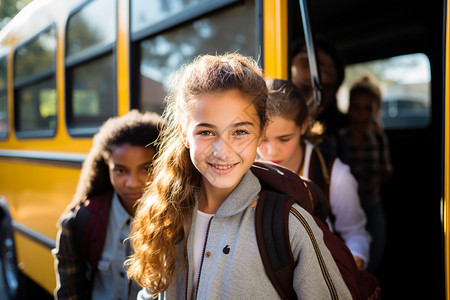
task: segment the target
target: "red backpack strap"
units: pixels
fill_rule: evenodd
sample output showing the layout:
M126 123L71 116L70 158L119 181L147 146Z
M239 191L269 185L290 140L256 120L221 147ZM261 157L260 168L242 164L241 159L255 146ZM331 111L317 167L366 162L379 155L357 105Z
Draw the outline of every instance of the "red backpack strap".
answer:
M92 197L84 202L82 206L75 212L73 226L75 244L83 256L89 263L91 267L91 275L93 275L97 270L98 261L100 260L104 245L106 236L107 227L113 194L113 191L109 191L100 195Z
M261 195L256 208L255 225L255 229L258 246L266 273L281 299L297 299L295 291L293 287L293 272L295 264L291 250L288 225L289 221L289 209L292 205L291 198L287 195L272 191L264 190Z

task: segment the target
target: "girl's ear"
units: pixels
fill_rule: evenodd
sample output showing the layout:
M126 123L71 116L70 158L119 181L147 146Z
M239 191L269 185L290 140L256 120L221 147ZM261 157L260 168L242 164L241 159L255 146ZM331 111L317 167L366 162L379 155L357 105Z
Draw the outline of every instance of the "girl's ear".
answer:
M311 120L309 116L304 120L304 121L301 127L301 134L302 136L305 135L305 134L310 126L310 122Z
M185 147L189 149L189 144L185 131L183 130L183 126L180 124L178 128L180 135L183 141L183 143L185 146Z
M257 147L259 147L262 143L264 141L266 129L268 125L269 122L266 122L266 123L262 129L261 130L260 135L258 139Z

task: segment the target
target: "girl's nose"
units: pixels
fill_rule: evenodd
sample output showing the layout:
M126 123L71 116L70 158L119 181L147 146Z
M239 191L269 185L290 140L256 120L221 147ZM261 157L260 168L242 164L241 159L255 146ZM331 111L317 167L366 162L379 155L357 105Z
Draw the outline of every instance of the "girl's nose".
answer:
M223 139L224 138L218 137L214 142L212 146L212 155L215 157L220 158L226 154L226 150L228 146L227 142Z
M266 143L266 147L268 156L270 156L270 157L275 155L276 153L276 147L270 143Z
M126 181L126 186L132 188L139 187L141 184L142 186L142 181L139 175L134 172L131 172L128 177Z

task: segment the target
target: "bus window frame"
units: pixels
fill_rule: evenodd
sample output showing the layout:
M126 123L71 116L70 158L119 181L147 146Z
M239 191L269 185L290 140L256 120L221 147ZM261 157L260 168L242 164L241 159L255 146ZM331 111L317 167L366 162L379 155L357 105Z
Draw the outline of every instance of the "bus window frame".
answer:
M56 70L58 46L57 39L58 41L58 34L56 22L52 22L18 44L13 51L13 74L12 78L13 88L13 122L14 134L18 139L45 138L55 138L58 125L58 111L59 109L58 105L59 101L57 92L56 92L55 123L55 129L43 129L30 131L26 130L25 131L17 130L19 122L19 110L15 108L19 107L19 102L18 92L24 88L30 87L37 83L40 83L53 78L55 91L57 91L57 78ZM16 62L18 50L26 46L36 40L42 33L53 29L56 43L52 67L39 72L23 79L16 80L15 75L17 62Z
M139 42L144 39L150 38L150 37L169 30L185 23L192 22L200 18L213 12L221 10L228 6L230 6L239 3L245 2L245 0L217 0L215 1L205 1L186 9L171 16L134 32L130 22L130 43L134 43ZM132 17L132 9L130 9L130 20ZM132 0L130 2L130 8L132 5Z
M186 24L191 24L196 21L237 5L245 5L246 0L223 0L219 1L214 1L212 5L209 1L203 2L171 16L158 22L152 24L140 30L133 32L130 22L130 79L130 108L142 109L139 102L140 86L139 78L141 57L140 46L141 42L156 36L183 26ZM256 46L256 51L260 51L260 58L257 63L262 67L263 66L264 52L260 49L263 42L263 20L262 9L263 5L262 0L254 0L255 12ZM132 17L132 9L130 9L130 20ZM132 2L129 3L131 7Z
M75 126L70 122L73 117L72 102L72 95L73 87L72 83L73 75L73 70L79 67L90 63L102 58L112 55L113 79L114 77L113 87L117 87L117 51L118 19L119 15L118 10L118 5L117 1L114 1L115 7L115 17L114 15L115 29L114 40L111 42L106 44L93 46L69 57L67 51L69 47L68 40L69 23L72 17L93 2L93 0L88 0L72 10L71 10L66 19L64 26L64 46L65 50L63 61L64 59L64 73L65 71L64 82L65 89L64 93L65 97L64 101L65 109L65 124L68 134L72 137L92 137L98 130L101 125L95 126ZM113 93L113 115L110 117L118 116L118 102L117 89L112 87Z
M0 64L5 61L5 72L6 70L5 77L5 81L4 88L0 88L0 99L3 95L6 99L5 103L6 107L5 106L6 110L5 109L6 115L6 131L3 133L0 132L0 140L7 140L9 136L10 130L9 122L10 124L9 111L8 109L9 107L7 91L8 93L8 82L9 84L8 75L8 62L7 55L2 55L4 56L0 56Z

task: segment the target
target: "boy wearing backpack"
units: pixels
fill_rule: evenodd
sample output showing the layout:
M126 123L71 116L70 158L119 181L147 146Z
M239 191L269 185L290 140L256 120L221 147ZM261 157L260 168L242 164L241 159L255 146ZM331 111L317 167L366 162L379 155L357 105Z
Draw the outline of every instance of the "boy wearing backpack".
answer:
M140 113L134 110L123 116L112 118L105 122L93 139L93 145L83 165L75 196L61 217L56 248L52 250L55 260L57 286L54 299L135 299L140 288L137 283L127 278L123 265L124 261L133 252L127 239L130 229L130 222L134 214L134 204L141 196L157 148L150 143L155 142L159 133L158 127L159 115L152 113Z

